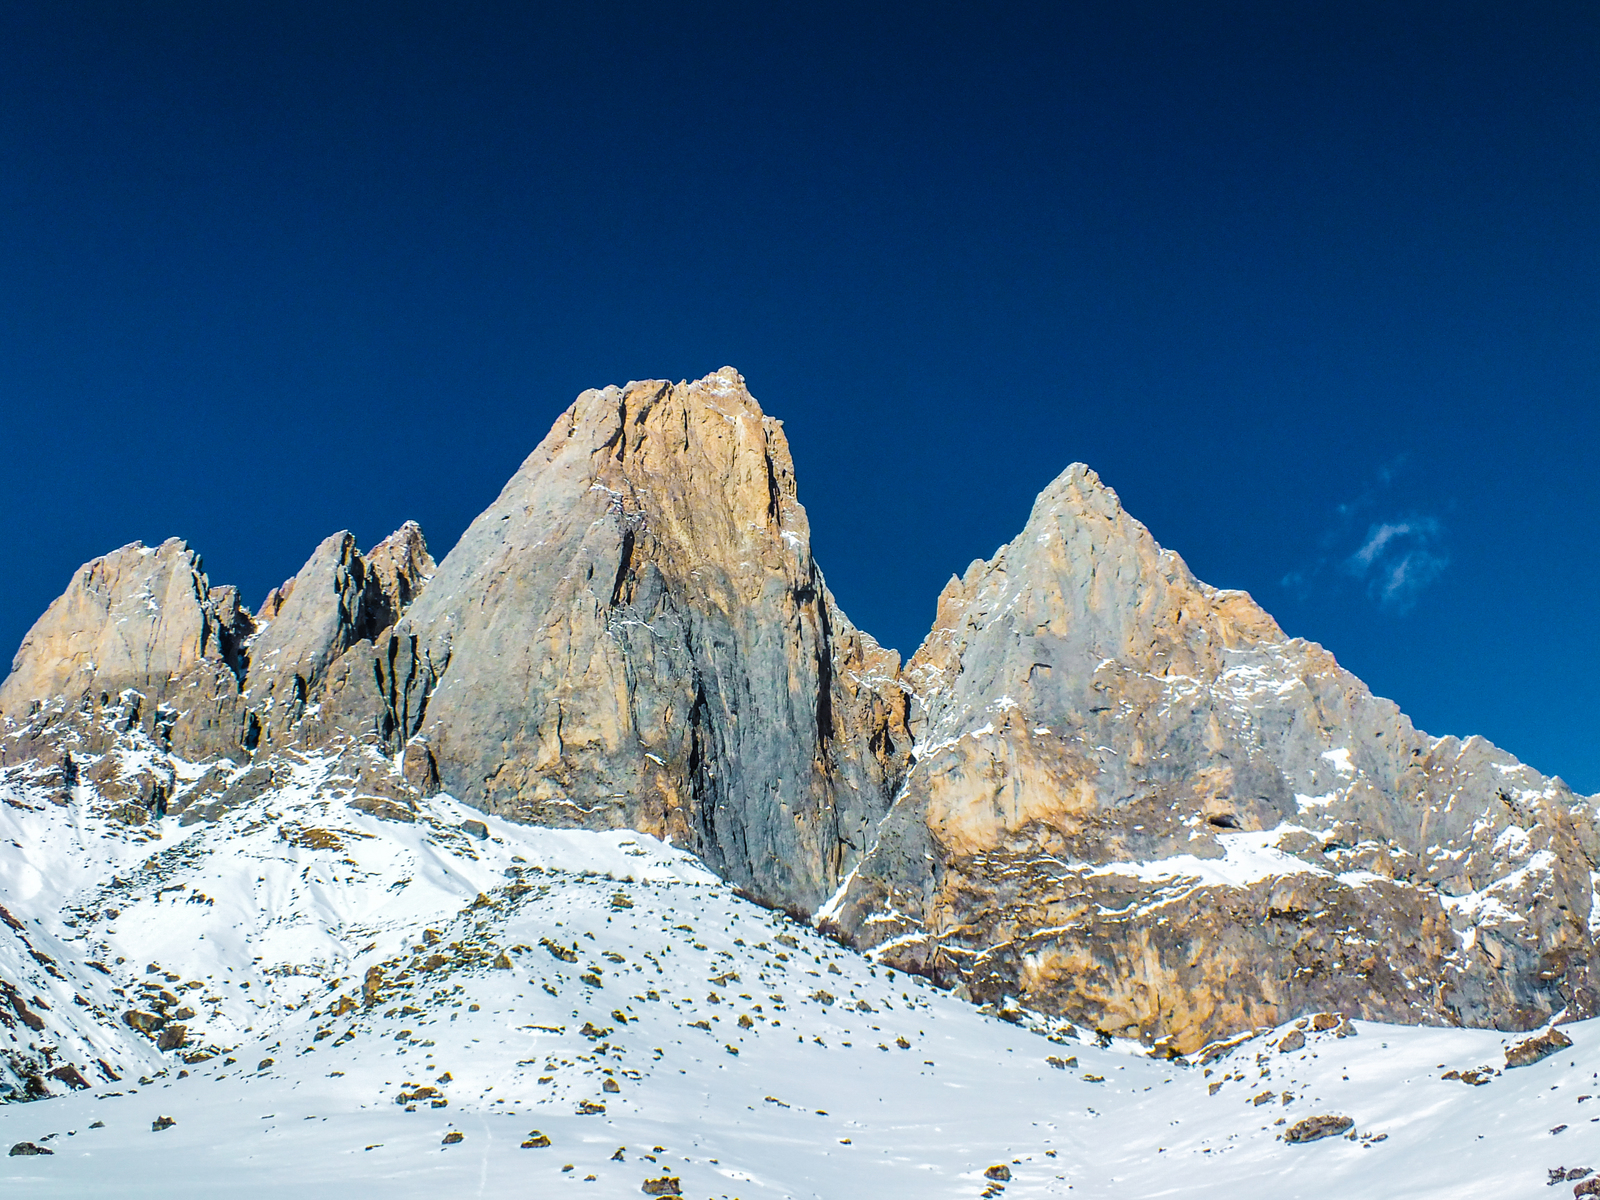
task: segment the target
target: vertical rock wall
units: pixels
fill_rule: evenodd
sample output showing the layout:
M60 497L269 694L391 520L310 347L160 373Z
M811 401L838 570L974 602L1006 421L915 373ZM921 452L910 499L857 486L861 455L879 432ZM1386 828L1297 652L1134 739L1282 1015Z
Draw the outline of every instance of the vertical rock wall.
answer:
M396 730L422 739L444 787L466 801L524 821L597 828L630 827L672 838L766 902L810 909L855 865L907 762L906 697L897 681L898 658L852 627L835 604L811 555L806 515L796 496L792 463L780 423L764 415L735 371L726 369L693 384L639 383L582 394L483 515L474 521L393 636L411 683L396 689Z

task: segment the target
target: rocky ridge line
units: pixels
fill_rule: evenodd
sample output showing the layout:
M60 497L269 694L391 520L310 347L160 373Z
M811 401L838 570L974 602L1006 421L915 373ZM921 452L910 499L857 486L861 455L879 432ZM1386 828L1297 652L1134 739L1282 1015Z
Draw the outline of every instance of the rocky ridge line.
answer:
M810 915L838 938L1003 1010L1016 1002L1178 1054L1220 1035L1324 1010L1383 1020L1522 1028L1594 1012L1595 807L1480 740L1427 737L1313 644L1287 637L1246 594L1210 589L1153 539L1087 467L1073 465L1041 495L1021 536L944 589L933 630L905 668L840 612L813 558L784 433L728 367L695 383L644 382L583 393L437 567L413 523L362 556L349 533L335 534L252 615L231 588L213 588L184 543L127 547L85 566L30 633L0 691L0 764L10 781L93 806L139 837L156 837L162 814L205 822L287 784L308 752L332 761L341 794L360 810L403 822L435 791L522 822L594 829L631 828L673 840L764 904ZM155 750L107 754L145 738Z

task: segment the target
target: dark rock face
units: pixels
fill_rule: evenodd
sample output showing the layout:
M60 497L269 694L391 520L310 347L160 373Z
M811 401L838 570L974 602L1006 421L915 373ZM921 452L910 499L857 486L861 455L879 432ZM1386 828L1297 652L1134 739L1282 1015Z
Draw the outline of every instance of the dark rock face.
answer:
M356 808L388 820L413 821L417 797L442 790L508 819L560 826L637 829L684 845L760 902L810 914L842 940L1008 1012L1018 1002L1179 1055L1226 1034L1307 1014L1528 1029L1600 1009L1592 928L1599 847L1594 804L1481 740L1428 737L1315 645L1288 637L1246 594L1209 588L1152 538L1087 467L1072 466L1040 496L1021 536L944 589L933 630L907 666L846 620L814 561L785 435L729 367L694 383L638 382L582 394L437 567L413 523L362 555L350 533L334 534L253 614L180 541L126 547L86 565L29 634L0 690L0 768L54 803L85 787L116 837L146 838L164 816L192 824L289 782L300 754L332 762L327 785Z
M363 557L350 533L344 531L325 540L298 574L270 594L260 616L261 630L250 645L250 670L247 680L251 700L261 709L269 739L287 745L301 733L299 725L308 707L321 692L330 667L352 646L380 637L422 590L434 568L419 527L409 522Z

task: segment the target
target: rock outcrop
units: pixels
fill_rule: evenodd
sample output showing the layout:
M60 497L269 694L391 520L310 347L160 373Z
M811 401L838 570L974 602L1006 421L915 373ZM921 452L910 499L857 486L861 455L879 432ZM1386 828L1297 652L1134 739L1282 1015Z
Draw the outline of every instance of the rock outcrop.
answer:
M983 1000L1014 999L1109 1031L1190 1052L1213 1037L1323 1008L1389 1021L1533 1027L1560 1011L1595 1012L1591 874L1597 854L1593 807L1482 741L1421 735L1391 702L1376 698L1319 646L1286 636L1245 594L1208 588L1130 516L1091 470L1072 466L1041 495L1021 536L943 591L934 628L905 671L915 692L916 763L869 856L822 913L828 927L893 964L930 974Z
M1525 1029L1596 1012L1596 807L1479 739L1430 738L1313 644L1288 637L1246 594L1209 588L1159 545L1087 467L1072 466L1041 495L1021 536L944 589L933 630L907 666L847 621L814 560L785 435L728 367L695 383L640 382L582 394L437 567L413 523L362 555L350 533L334 534L252 615L233 589L213 587L184 543L128 547L86 565L30 633L0 691L0 764L38 796L92 792L107 834L154 840L162 817L202 822L292 782L314 757L324 793L386 820L409 821L435 791L518 821L590 829L632 828L674 840L761 902L810 915L841 940L1009 1012L1016 1003L1176 1054L1227 1034L1311 1013Z
M258 728L241 700L247 644L254 630L251 614L240 604L236 588L211 588L200 559L183 541L173 538L154 548L135 542L85 565L27 635L0 690L0 715L14 723L44 725L65 711L78 714L94 742L109 721L123 729L140 728L162 744L198 758L254 746Z
M353 534L345 530L324 540L300 572L271 593L262 608L260 631L251 643L247 684L251 699L260 708L270 739L285 744L296 740L299 722L333 662L358 642L369 643L389 629L424 588L435 568L418 525L408 522L365 555L360 554Z
M151 549L136 542L85 565L27 635L0 690L0 718L9 736L0 740L0 764L28 760L47 752L70 755L62 739L95 754L121 734L138 728L164 749L189 760L239 759L299 740L301 718L331 663L352 645L381 635L423 589L434 568L419 526L409 522L363 557L348 531L327 538L297 575L271 592L257 615L241 604L236 587L211 587L199 556L178 538Z

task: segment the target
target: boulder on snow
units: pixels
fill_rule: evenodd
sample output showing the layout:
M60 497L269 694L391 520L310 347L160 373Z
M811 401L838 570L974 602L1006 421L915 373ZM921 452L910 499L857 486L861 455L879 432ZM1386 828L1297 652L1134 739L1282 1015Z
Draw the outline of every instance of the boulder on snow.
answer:
M1573 1045L1572 1040L1558 1029L1552 1028L1544 1033L1507 1048L1506 1053L1507 1068L1520 1067L1533 1064L1561 1050Z
M46 1147L39 1146L34 1143L25 1141L15 1144L10 1148L8 1157L25 1156L53 1155L53 1151Z
M175 1118L163 1115L156 1118L152 1123L152 1131L161 1131L170 1128L176 1124Z
M985 1170L984 1177L991 1180L1002 1182L1008 1182L1011 1178L1011 1173L1008 1166L1004 1164L995 1164Z
M1354 1126L1354 1120L1342 1115L1330 1114L1310 1117L1299 1122L1290 1128L1284 1136L1287 1143L1300 1144L1344 1134Z
M130 1028L147 1035L151 1034L160 1029L167 1020L159 1014L146 1012L134 1009L125 1013L123 1017L124 1023Z
M76 1067L71 1064L67 1064L50 1070L47 1074L52 1077L59 1080L75 1090L87 1089L90 1085Z
M653 1196L681 1196L682 1192L679 1178L663 1176L657 1179L646 1179L640 1188L643 1194Z

